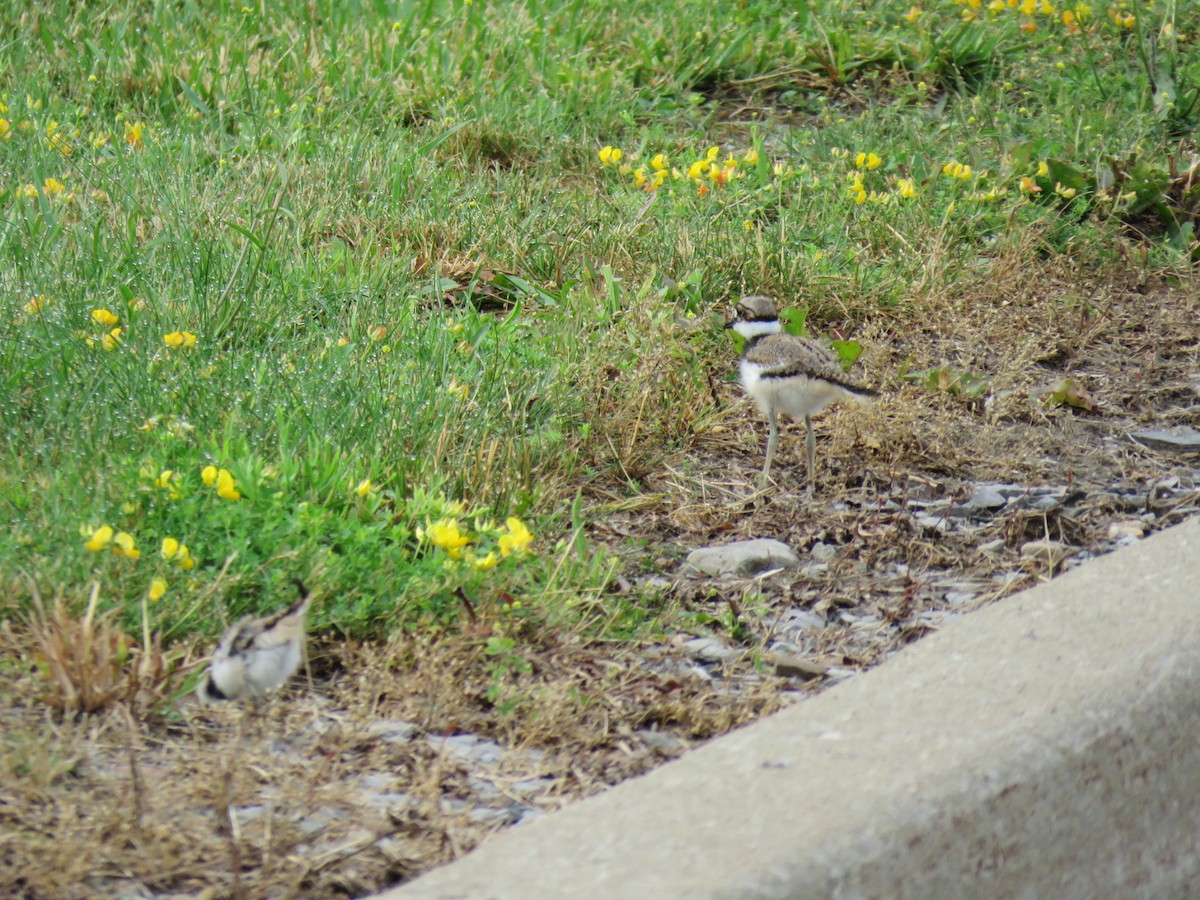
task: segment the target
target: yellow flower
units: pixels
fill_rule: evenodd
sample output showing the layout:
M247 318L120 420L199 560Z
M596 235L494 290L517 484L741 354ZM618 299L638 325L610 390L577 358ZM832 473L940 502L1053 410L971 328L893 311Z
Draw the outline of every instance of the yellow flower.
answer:
M92 320L101 326L107 328L111 327L117 324L120 318L108 310L103 308L92 310L91 315Z
M164 343L167 347L174 348L186 347L187 348L194 347L198 337L193 333L186 331L175 331L164 335Z
M236 485L233 477L228 470L223 468L218 470L216 481L217 491L218 496L223 499L236 500L241 498L240 492L236 489Z
M110 330L107 334L103 335L101 341L103 349L110 351L116 350L119 346L121 341L121 337L123 328L117 327Z
M9 122L6 118L0 118L0 138L6 140L11 137L11 126Z
M1037 4L1037 0L1022 0L1020 7L1020 11L1022 15L1031 16L1036 12Z
M112 540L114 535L114 531L109 525L103 525L98 528L91 531L89 540L85 544L85 548L93 552L99 552L107 547Z
M501 535L498 540L498 545L502 556L506 557L515 552L524 552L533 540L533 536L522 522L514 517L508 517L505 522L509 532Z
M1044 177L1049 175L1049 170L1047 162L1044 160L1039 161L1037 175Z
M446 550L452 559L461 558L463 549L469 542L469 537L459 531L457 520L446 518L438 521L430 525L427 531L428 537L435 547Z
M178 476L173 470L163 470L154 480L155 486L168 491L172 500L176 500L181 497L176 487Z
M113 538L113 550L117 555L135 559L140 558L140 552L136 547L134 537L128 533L123 532L117 532Z
M641 166L633 171L634 182L636 186L641 187L645 185L646 181L645 170Z
M202 480L205 485L211 487L215 482L218 475L218 471L216 467L212 465L207 465L202 471Z
M472 565L478 569L484 570L492 568L498 564L498 558L494 551L490 551L485 557L478 557L471 560Z
M864 168L871 170L878 168L882 163L882 159L875 153L871 153L859 152L855 158L855 164L859 169Z
M457 397L461 400L465 400L469 397L470 391L470 387L465 384L458 384L456 380L452 378L451 383L446 389L447 393Z
M651 167L657 172L666 172L669 168L665 154L659 153L651 159Z
M698 160L690 165L687 172L688 179L699 179L708 165L708 160Z
M143 149L143 139L144 123L134 123L126 122L124 126L124 134L126 143L132 148L138 150Z
M156 601L162 598L165 594L168 588L168 583L163 577L155 577L151 582L148 591L148 596L151 601Z
M745 152L743 159L744 162L749 165L753 165L757 163L760 157L758 151L752 147Z
M1020 189L1032 194L1040 193L1043 189L1035 183L1029 176L1021 176L1020 181Z
M38 189L34 185L26 183L18 191L19 195L27 199L36 199L39 195Z
M195 564L186 545L171 537L167 537L162 540L161 554L164 559L176 562L183 569L191 569Z
M65 185L60 181L52 177L47 177L43 183L43 193L47 196L54 196L62 193L65 189Z
M1073 198L1077 192L1075 188L1065 186L1056 182L1055 189L1055 193L1067 199Z
M962 180L969 180L973 175L973 170L969 165L965 165L956 161L952 161L943 166L942 171L945 175Z
M719 157L720 151L719 147L715 146L709 148L706 154L706 162L711 163L715 161Z
M912 22L916 21L923 13L923 11L919 6L913 5L904 17L907 21Z
M352 489L359 497L365 497L370 493L372 486L370 479L364 479Z
M623 154L621 150L610 145L601 149L598 154L601 163L605 165L618 163Z

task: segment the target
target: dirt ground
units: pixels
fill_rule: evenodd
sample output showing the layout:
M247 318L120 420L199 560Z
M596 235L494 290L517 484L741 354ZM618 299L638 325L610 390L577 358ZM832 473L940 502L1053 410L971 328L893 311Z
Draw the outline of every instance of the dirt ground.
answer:
M697 431L685 453L645 477L643 495L617 504L599 488L592 500L607 509L590 534L626 560L612 598L651 595L697 627L658 645L588 642L574 632L542 634L524 653L532 671L511 677L512 710L501 712L487 696L495 667L478 652L488 630L411 636L377 646L310 645L310 672L259 711L188 706L167 716L115 709L76 721L57 721L39 700L26 639L17 625L2 638L7 700L0 710L0 894L28 898L185 896L330 897L365 895L463 855L492 834L641 773L703 741L862 671L947 621L1194 514L1200 503L1198 458L1145 447L1129 437L1137 429L1194 426L1200 421L1200 291L1195 284L1140 283L1132 274L1085 285L1066 267L1003 279L918 316L897 309L856 335L867 348L857 372L884 395L872 408L845 407L819 417L817 486L811 500L804 493L802 427L789 426L781 438L774 488L756 491L766 426L735 384L717 384L723 411ZM692 548L754 537L782 539L802 557L800 569L744 581L686 578L678 564ZM991 390L976 399L926 387L899 374L940 368L988 375ZM1069 377L1074 405L1046 401ZM973 503L989 491L1005 502Z

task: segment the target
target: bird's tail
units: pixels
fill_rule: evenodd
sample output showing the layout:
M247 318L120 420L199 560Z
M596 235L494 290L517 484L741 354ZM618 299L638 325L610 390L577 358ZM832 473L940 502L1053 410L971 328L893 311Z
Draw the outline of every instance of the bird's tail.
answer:
M293 578L292 583L297 588L299 596L297 600L283 615L303 615L307 610L311 601L311 594L303 582L298 578Z

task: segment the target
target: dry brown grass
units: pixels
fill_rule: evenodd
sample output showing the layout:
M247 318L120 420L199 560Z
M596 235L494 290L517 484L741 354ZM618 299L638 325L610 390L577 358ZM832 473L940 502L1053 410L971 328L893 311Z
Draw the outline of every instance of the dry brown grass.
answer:
M61 597L56 597L52 611L47 613L36 584L30 580L30 590L35 613L28 626L34 641L33 658L44 679L42 699L49 708L65 715L93 713L119 704L154 703L169 695L174 675L174 660L163 653L160 635L151 635L146 614L143 608L144 637L139 646L114 621L116 609L97 615L100 585L93 585L86 610L82 618L75 618Z

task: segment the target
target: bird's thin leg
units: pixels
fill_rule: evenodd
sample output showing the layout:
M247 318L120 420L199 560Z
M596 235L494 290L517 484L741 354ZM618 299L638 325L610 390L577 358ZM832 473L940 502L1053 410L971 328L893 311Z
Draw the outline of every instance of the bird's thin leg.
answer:
M768 478L777 442L778 434L776 415L776 411L772 408L768 413L769 430L764 467L759 480L765 484Z
M812 424L811 416L805 416L806 430L806 438L805 442L808 470L808 490L811 495L815 484L815 435Z

